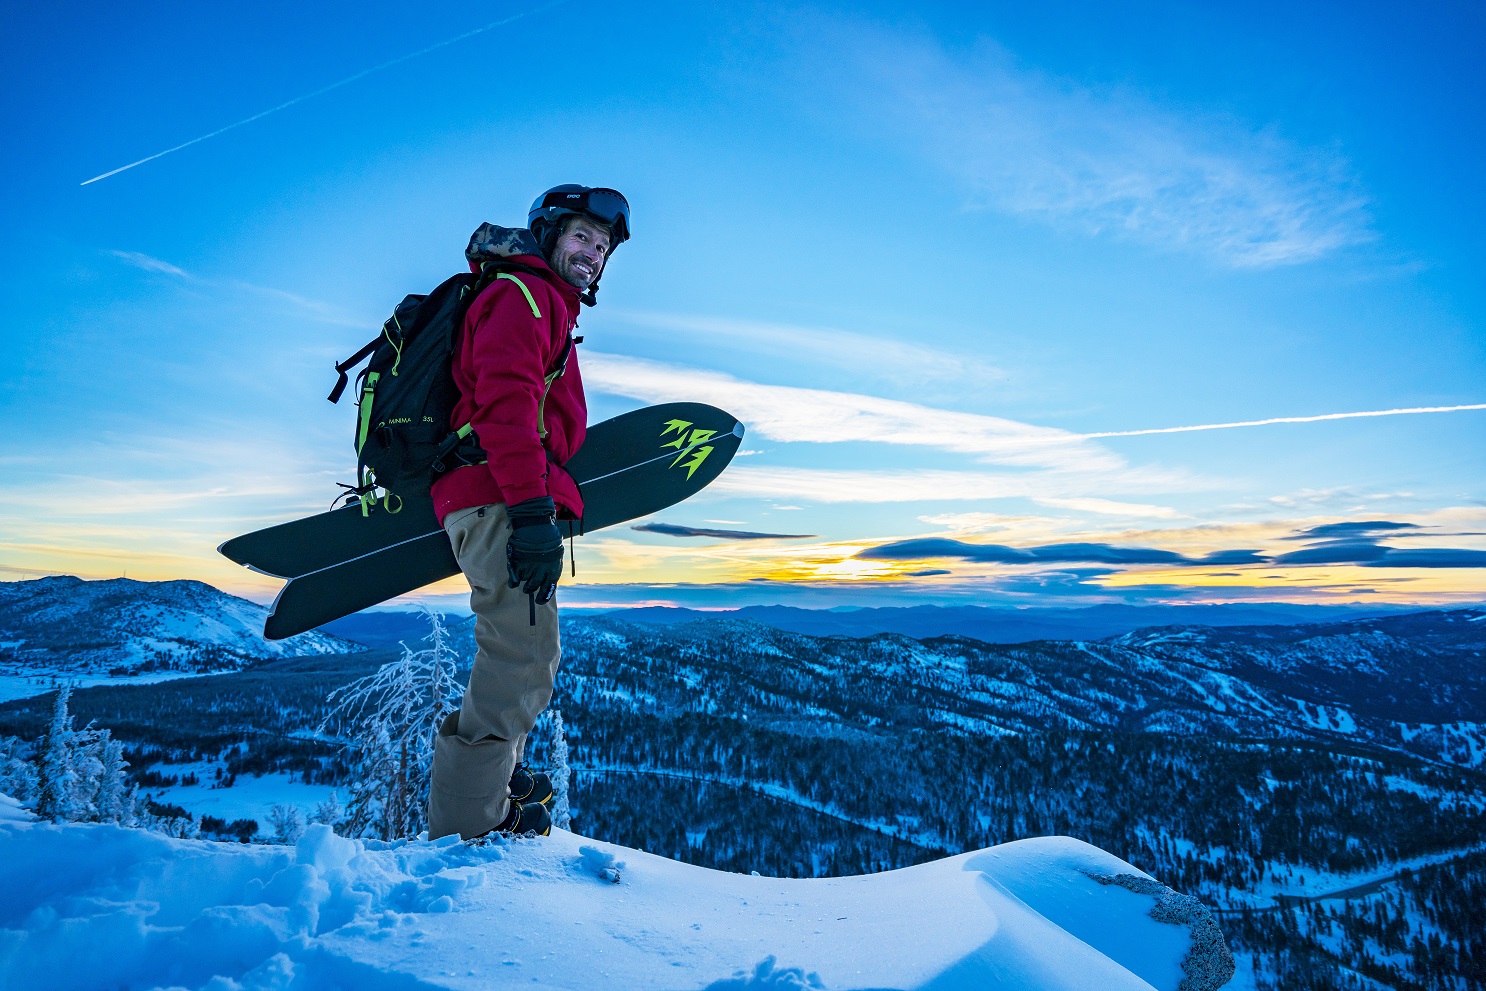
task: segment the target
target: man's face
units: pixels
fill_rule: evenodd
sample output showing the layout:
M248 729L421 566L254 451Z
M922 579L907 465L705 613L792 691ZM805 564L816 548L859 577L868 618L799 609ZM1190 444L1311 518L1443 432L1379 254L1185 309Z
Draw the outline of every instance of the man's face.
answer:
M560 278L579 289L586 289L601 273L610 248L610 236L603 228L582 217L577 217L568 221L563 233L558 239L553 249L550 265Z

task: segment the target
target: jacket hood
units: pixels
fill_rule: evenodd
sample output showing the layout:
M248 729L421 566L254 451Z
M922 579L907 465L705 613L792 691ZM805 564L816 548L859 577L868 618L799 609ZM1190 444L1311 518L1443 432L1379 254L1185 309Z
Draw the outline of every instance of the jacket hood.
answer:
M526 264L536 263L546 269L548 264L532 232L525 228L506 228L483 222L474 232L465 253L467 260L476 271L482 263L498 260L513 260L520 259Z

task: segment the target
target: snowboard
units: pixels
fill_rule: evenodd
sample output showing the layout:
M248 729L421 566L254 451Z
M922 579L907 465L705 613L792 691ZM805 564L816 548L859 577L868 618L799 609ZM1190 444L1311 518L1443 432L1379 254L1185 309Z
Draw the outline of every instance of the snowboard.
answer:
M289 580L274 601L265 625L265 637L276 640L292 636L459 573L459 567L427 495L382 501L364 514L359 503L233 538L217 549L232 561L260 572ZM744 435L744 426L723 410L701 403L667 403L627 413L588 428L583 446L564 467L578 484L585 506L583 519L557 521L566 536L576 536L643 517L684 500L712 482L730 462Z

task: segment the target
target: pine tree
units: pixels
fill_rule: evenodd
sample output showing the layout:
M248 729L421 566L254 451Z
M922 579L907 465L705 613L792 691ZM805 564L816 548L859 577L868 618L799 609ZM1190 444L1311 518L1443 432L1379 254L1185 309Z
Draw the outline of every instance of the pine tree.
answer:
M0 739L0 792L23 803L29 802L36 796L38 783L36 768L29 756L30 747L18 738L8 737Z
M74 806L74 818L70 821L98 821L97 801L103 784L104 770L100 749L102 742L107 736L107 731L97 731L90 725L74 732L72 742L72 761L76 779L73 790Z
M112 738L108 730L98 731L94 744L99 771L97 787L93 799L93 817L96 821L116 823L127 826L134 825L136 790L128 785L124 770L129 766L123 757L123 743Z
M63 684L58 689L53 709L53 715L46 732L39 742L38 791L35 811L38 817L56 822L78 821L82 817L77 795L80 778L76 768L75 741L76 735L69 710L71 685Z
M571 774L568 745L566 740L564 724L560 710L554 707L549 711L550 740L548 753L549 771L553 786L552 818L554 827L571 830L571 815L569 793Z
M424 648L416 651L404 644L401 657L370 675L332 692L327 701L334 706L320 727L321 732L347 731L345 745L353 781L345 818L345 834L353 837L370 833L385 840L415 836L426 828L426 812L435 737L445 717L456 710L464 689L455 679L458 657L439 614L424 609L431 628Z

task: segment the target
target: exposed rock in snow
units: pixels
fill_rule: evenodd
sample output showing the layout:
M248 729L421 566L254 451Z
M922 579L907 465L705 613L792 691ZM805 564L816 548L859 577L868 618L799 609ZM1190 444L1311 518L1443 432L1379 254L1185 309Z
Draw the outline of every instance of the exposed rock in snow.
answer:
M0 800L0 987L293 991L351 985L361 991L532 986L553 989L748 989L983 988L1195 991L1219 987L1233 965L1207 911L1109 854L1067 837L1025 840L882 875L812 880L777 879L711 871L558 832L549 838L478 844L443 841L385 844L348 840L312 825L294 847L186 841L114 826L41 824ZM619 854L627 864L619 884L596 875Z
M1117 884L1139 894L1153 895L1157 901L1150 915L1156 921L1189 927L1193 945L1180 965L1185 975L1177 991L1213 991L1227 983L1234 975L1236 968L1234 958L1211 911L1196 898L1179 893L1145 875L1123 874L1109 876L1090 874L1100 884Z

